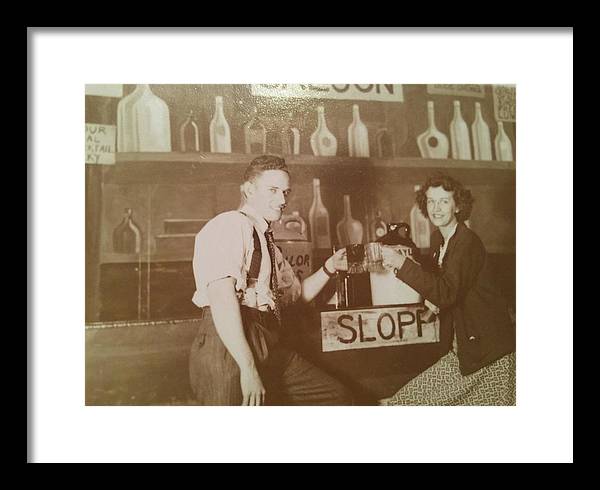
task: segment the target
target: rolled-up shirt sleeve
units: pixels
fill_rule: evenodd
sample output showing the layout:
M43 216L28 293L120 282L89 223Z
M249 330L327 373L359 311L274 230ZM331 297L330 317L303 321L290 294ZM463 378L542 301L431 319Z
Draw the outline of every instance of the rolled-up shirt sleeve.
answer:
M237 212L228 212L220 215L208 222L200 232L196 235L193 259L193 269L196 287L196 291L192 299L195 304L200 307L208 305L207 287L211 282L228 277L234 278L236 291L245 291L246 284L245 257L247 253L244 237L244 217Z

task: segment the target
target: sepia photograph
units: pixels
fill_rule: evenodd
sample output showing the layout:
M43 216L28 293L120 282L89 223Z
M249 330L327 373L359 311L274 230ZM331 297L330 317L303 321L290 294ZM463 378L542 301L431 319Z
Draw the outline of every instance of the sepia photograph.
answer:
M515 309L515 179L516 123L495 118L494 85L480 85L483 97L458 84L432 93L431 85L399 84L228 84L214 85L96 84L86 87L86 405L515 405Z
M263 463L573 462L573 327L572 238L573 28L28 28L28 462ZM557 250L546 239L561 225L561 267L555 267ZM547 204L560 191L560 204Z

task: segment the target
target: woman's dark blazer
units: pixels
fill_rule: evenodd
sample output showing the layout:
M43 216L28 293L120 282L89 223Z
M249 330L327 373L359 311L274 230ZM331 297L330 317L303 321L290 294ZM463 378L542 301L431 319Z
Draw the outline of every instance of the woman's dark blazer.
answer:
M449 241L441 268L437 266L440 245L444 242L438 229L431 236L431 255L428 261L423 261L422 265L407 259L395 275L440 308L440 322L442 355L448 352L452 344L453 330L456 329L460 370L463 375L468 375L515 350L515 328L508 311L508 304L498 291L488 263L487 253L481 239L471 230L462 223L458 223L456 231Z

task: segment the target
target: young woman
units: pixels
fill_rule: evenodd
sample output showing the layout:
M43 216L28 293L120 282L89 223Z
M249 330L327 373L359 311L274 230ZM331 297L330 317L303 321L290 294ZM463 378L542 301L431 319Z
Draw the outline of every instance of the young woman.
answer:
M507 304L495 289L495 283L487 266L487 254L481 239L463 223L470 217L473 203L472 193L449 175L437 174L429 178L417 195L416 200L421 210L438 229L431 236L431 256L420 264L396 252L393 248L383 246L383 264L394 272L396 276L421 294L430 308L439 315L440 322L442 357L438 362L410 381L393 396L380 402L385 405L515 405L515 332Z

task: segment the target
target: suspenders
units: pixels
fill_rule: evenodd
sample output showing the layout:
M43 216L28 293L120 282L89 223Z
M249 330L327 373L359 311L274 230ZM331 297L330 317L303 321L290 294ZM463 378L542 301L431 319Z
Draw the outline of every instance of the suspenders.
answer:
M250 269L248 274L248 278L257 279L259 274L261 263L262 258L262 254L260 242L258 234L253 224L253 234L254 248L251 261ZM240 211L239 212L248 218L246 214Z
M270 237L266 237L269 250L271 266L271 283L274 305L273 312L278 324L281 324L281 315L278 296L279 292L277 288L277 277L272 275L277 273L273 268L275 267L274 245L272 239L272 234ZM258 234L256 229L253 224L253 234L254 248L251 260L250 269L248 273L248 279L257 279L259 274L262 258L261 246ZM248 218L246 214L239 210L239 212Z

